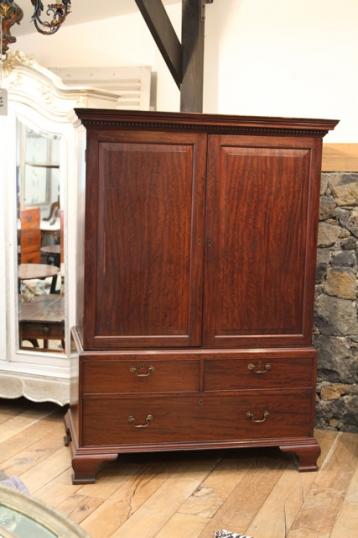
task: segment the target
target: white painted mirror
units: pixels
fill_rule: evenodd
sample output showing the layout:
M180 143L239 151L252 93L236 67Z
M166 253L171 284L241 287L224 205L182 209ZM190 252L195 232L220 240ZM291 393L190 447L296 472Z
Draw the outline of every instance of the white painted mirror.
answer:
M44 132L38 129L36 125L29 126L18 120L16 126L16 151L17 233L18 325L18 350L39 351L46 353L59 353L66 354L66 340L65 335L68 331L65 316L66 288L66 267L64 257L65 222L63 193L66 179L62 173L61 148L63 137L57 133Z
M114 92L80 87L67 88L57 76L20 53L8 56L3 75L3 83L8 91L8 115L0 117L0 216L1 220L0 235L0 366L0 397L16 398L23 395L35 401L52 401L61 404L68 403L73 360L70 351L70 327L76 323L76 284L77 280L76 251L78 213L85 144L82 128L73 109L79 107L116 108L119 96Z

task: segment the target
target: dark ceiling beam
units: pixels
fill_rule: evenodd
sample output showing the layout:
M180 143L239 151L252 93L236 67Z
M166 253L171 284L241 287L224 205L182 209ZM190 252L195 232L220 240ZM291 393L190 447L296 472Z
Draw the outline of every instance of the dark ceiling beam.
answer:
M211 4L215 0L182 0L182 34L180 43L174 29L161 0L135 0L156 43L176 83L180 90L180 110L184 112L202 112L203 106L204 51L205 10L206 4Z
M182 61L183 77L180 92L180 110L183 112L202 112L203 108L203 89L204 67L204 40L205 18L205 0L182 0Z
M178 87L180 88L183 76L182 73L182 47L171 22L163 5L161 0L135 0L138 7L171 73Z

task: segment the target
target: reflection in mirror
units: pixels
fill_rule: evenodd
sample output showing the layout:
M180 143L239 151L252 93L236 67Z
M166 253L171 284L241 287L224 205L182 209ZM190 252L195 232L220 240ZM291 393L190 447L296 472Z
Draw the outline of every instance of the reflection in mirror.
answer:
M65 352L64 273L63 211L61 207L60 162L60 136L37 131L18 122L17 137L17 169L18 285L19 304L18 308L19 322L19 348L44 352Z

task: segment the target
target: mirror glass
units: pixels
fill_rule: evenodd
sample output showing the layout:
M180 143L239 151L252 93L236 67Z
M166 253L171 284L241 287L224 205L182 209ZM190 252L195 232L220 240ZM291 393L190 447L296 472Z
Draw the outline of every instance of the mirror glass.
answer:
M64 278L64 227L63 210L61 202L61 181L60 158L61 136L42 132L18 122L17 137L17 269L18 295L18 349L46 352L65 353Z

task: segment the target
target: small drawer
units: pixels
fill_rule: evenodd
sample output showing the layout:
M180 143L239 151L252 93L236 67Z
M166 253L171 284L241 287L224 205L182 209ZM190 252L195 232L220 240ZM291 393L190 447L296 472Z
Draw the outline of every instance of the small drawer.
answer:
M310 357L297 357L293 358L265 356L267 357L223 358L206 359L205 363L204 374L204 391L219 391L245 389L268 388L280 388L313 387L314 381L314 354Z
M264 438L295 437L312 435L312 404L313 392L309 390L300 391L245 391L229 394L189 395L133 397L107 397L89 396L83 400L83 445L92 446L131 445L146 450L146 445L154 445L162 443L212 443L226 441L237 441Z
M142 393L159 392L163 393L178 392L195 392L199 390L200 382L200 360L185 360L172 357L166 360L151 359L138 356L129 360L125 359L112 358L106 359L102 358L85 359L81 361L81 380L83 393Z
M29 339L64 339L64 322L41 322L21 321L19 326L20 328L20 340Z

